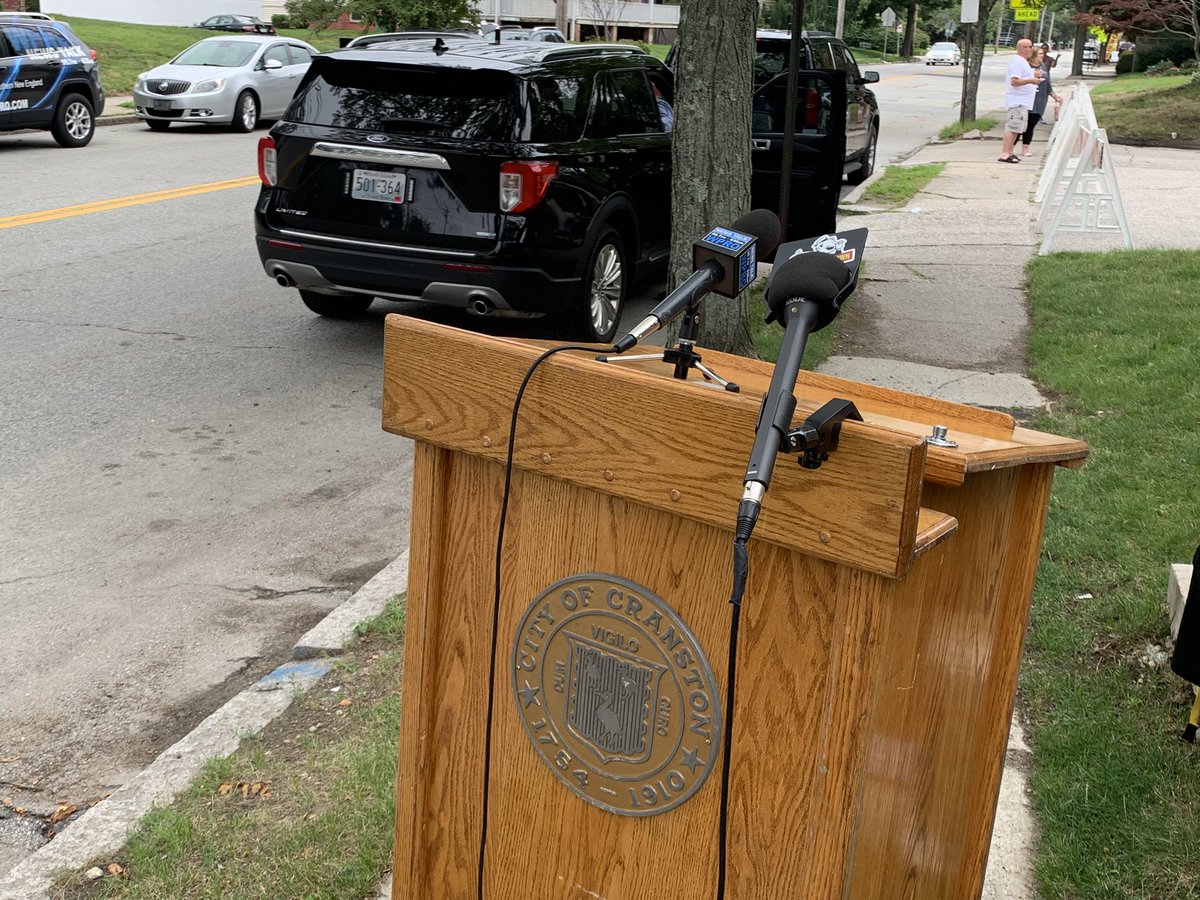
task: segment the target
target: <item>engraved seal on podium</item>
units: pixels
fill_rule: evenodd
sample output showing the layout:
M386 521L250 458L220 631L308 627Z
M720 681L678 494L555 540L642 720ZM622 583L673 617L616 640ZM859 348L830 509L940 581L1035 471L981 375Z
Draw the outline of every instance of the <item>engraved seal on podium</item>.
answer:
M547 587L531 602L516 630L511 661L515 704L526 732L543 764L571 791L596 806L620 815L649 816L672 810L693 796L712 771L721 747L722 712L714 677L703 648L677 613L645 587L610 574L576 574Z

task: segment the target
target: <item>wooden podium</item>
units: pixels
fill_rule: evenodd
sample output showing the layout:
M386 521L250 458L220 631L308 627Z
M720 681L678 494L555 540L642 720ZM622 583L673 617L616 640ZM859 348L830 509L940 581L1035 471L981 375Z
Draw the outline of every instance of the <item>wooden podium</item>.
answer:
M521 404L503 551L500 602L494 604L495 559L512 404L521 380L544 345L481 336L392 314L386 326L383 428L415 440L411 549L394 859L393 898L523 900L551 898L785 900L976 898L981 890L1043 525L1055 465L1079 466L1088 452L1084 443L1021 429L1006 415L812 374L799 376L797 422L831 397L854 400L866 422L845 422L838 447L817 471L781 455L749 550L750 575L736 647L736 690L728 697L732 531L768 364L706 351L705 363L743 387L740 395L670 378L670 367L658 363L604 364L583 353L558 353L536 371ZM945 425L958 448L928 446L932 425ZM729 758L723 717L733 702Z

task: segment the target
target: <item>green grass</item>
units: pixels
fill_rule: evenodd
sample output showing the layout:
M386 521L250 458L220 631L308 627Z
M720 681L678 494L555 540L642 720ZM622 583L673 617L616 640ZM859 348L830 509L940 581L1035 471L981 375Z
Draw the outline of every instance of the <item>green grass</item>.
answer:
M1200 252L1129 251L1104 254L1058 254L1034 260L1028 272L1033 324L1030 342L1033 377L1058 397L1052 412L1031 423L1035 428L1088 440L1093 452L1082 470L1059 473L1055 482L1022 675L1022 692L1036 766L1031 780L1041 832L1036 872L1044 898L1179 900L1200 896L1200 792L1197 779L1200 748L1178 740L1192 701L1191 690L1167 670L1145 668L1138 660L1148 642L1165 646L1170 638L1164 600L1168 563L1188 561L1200 536L1200 438L1200 310L1194 294L1200 279Z
M1098 124L1106 129L1109 139L1118 143L1123 140L1160 142L1168 146L1177 141L1200 141L1200 82L1193 81L1190 75L1172 76L1148 76L1140 73L1120 76L1093 89L1091 93Z
M1093 98L1112 95L1124 95L1173 89L1191 83L1191 75L1151 76L1138 73L1121 75L1109 80L1102 82L1091 88L1090 93Z
M893 207L903 206L930 183L945 167L944 162L908 166L902 165L888 165L883 175L868 187L862 196L862 201Z
M998 120L988 117L984 117L962 122L954 122L942 128L939 133L939 138L943 140L951 140L959 138L965 133L974 130L978 130L982 133L986 133L996 126Z
M261 897L336 900L369 896L390 862L394 821L396 758L405 607L398 598L372 623L359 629L360 640L314 690L299 697L289 710L259 736L247 739L233 756L211 762L190 789L172 805L148 814L119 855L91 861L105 870L115 861L124 871L90 883L79 872L60 879L51 895L57 900L91 898L248 900ZM266 785L266 795L253 789Z
M82 41L97 52L103 86L107 95L129 94L138 75L166 62L195 42L222 33L194 28L144 25L71 17L58 17L70 24ZM326 32L318 36L304 30L285 30L280 32L306 41L320 50L335 49L342 32Z
M756 352L761 359L771 362L776 362L785 331L777 322L768 324L764 321L767 311L762 295L767 281L761 280L750 287L749 323L752 341ZM828 327L811 335L806 346L802 364L802 369L813 370L831 355L835 334L834 327Z

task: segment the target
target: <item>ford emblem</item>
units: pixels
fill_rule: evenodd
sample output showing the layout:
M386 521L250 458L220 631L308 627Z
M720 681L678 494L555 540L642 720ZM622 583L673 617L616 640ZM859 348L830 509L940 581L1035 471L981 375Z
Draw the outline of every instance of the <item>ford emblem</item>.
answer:
M367 136L367 141L374 143L385 143L389 141L389 139L386 135L378 134L372 134Z

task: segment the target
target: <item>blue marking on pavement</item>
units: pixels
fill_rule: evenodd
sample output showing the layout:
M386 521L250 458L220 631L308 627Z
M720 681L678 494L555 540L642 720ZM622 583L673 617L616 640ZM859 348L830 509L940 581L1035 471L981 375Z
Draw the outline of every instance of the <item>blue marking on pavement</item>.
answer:
M299 679L310 678L314 680L319 679L331 669L331 663L323 661L315 660L313 661L300 661L284 664L265 676L257 682L257 686L268 686L281 683L293 679Z

